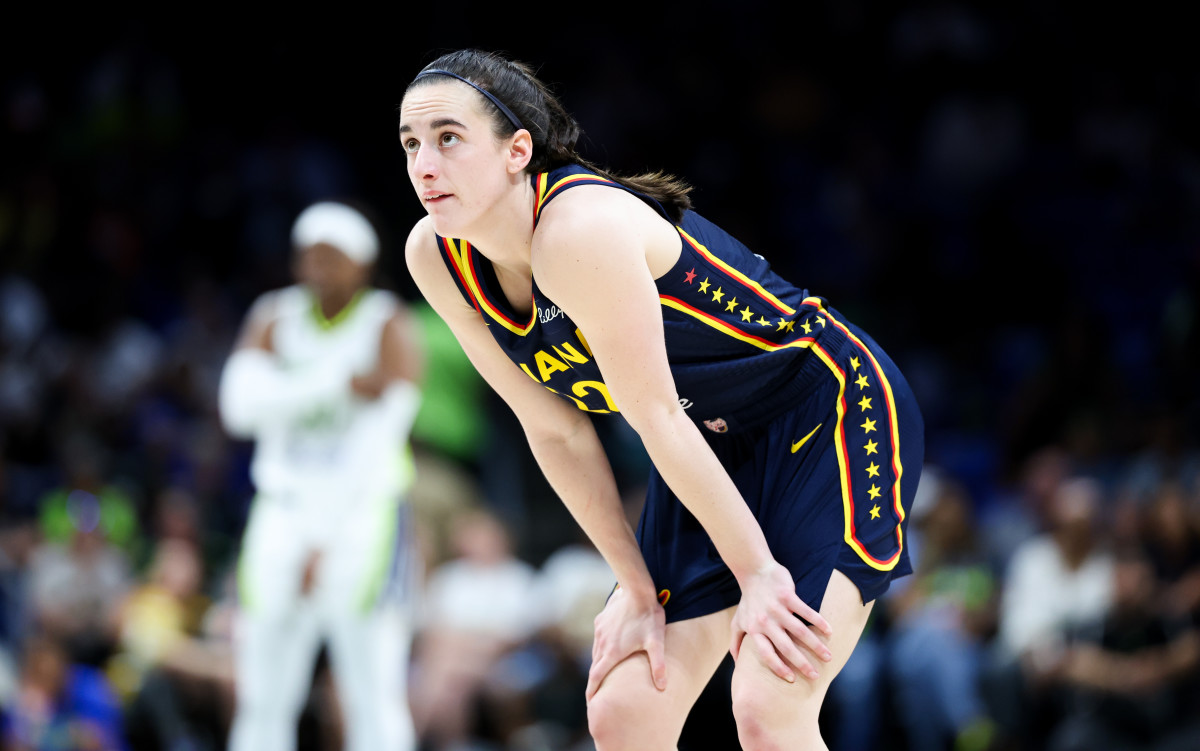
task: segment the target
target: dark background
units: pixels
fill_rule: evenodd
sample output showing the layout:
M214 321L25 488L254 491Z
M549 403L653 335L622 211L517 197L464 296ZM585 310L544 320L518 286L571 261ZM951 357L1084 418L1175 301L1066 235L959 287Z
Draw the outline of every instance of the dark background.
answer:
M6 312L0 375L0 499L6 520L26 516L87 447L102 447L113 471L135 479L144 504L166 485L185 483L204 501L210 531L233 549L248 496L244 451L230 455L212 420L213 385L234 329L254 295L289 281L287 236L294 215L312 199L351 195L371 206L383 237L382 281L415 301L402 260L402 239L423 212L413 194L395 131L404 86L436 54L466 45L500 50L534 65L583 125L585 154L619 172L665 169L693 183L695 207L874 335L910 378L926 416L928 460L966 484L979 505L1001 502L1027 457L1057 445L1080 467L1118 487L1125 467L1145 451L1177 456L1200 445L1200 147L1200 71L1191 26L1165 4L830 2L787 5L761 2L599 5L586 14L555 6L411 5L373 14L329 7L241 16L197 7L139 20L75 17L12 25L0 50L0 275ZM523 541L533 560L570 535L559 513L546 541ZM485 449L512 460L521 447L492 441ZM527 473L530 498L546 489Z
M809 3L789 9L749 1L737 4L693 3L572 18L522 9L446 6L397 9L396 17L312 12L247 20L211 15L162 20L87 22L64 36L27 28L4 48L0 272L23 275L42 288L56 326L86 340L129 315L161 329L177 319L190 293L225 296L237 307L264 288L287 280L286 227L303 202L328 194L357 194L377 208L389 248L382 267L400 291L414 295L400 258L403 236L421 212L407 182L394 128L404 85L437 53L463 45L500 49L532 63L559 92L587 133L586 153L619 171L665 168L693 182L697 209L730 229L784 272L866 326L911 375L926 411L931 457L962 468L978 485L1002 477L1029 451L1088 424L1095 454L1133 451L1150 440L1153 415L1185 417L1188 435L1195 437L1198 91L1196 56L1181 19L1145 3L1132 12L1083 3Z

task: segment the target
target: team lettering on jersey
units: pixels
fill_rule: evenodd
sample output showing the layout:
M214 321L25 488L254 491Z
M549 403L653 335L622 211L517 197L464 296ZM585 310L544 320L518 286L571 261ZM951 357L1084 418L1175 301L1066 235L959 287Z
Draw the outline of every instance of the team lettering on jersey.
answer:
M592 353L581 331L577 327L574 331L575 341L564 341L545 349L536 350L533 355L533 362L518 362L519 367L532 379L552 392L570 400L581 410L602 414L619 412L605 384L596 379L576 380L562 386L569 385L570 393L565 393L549 385L557 373L570 373L577 366L591 362ZM600 407L592 395L598 396L604 406ZM592 401L594 406L589 406L585 399Z
M577 327L574 331L575 341L564 341L533 353L533 362L518 362L519 367L534 381L546 387L549 391L572 401L581 410L601 414L620 412L603 381L593 379L576 380L570 384L570 393L566 393L551 386L550 382L558 372L567 373L573 371L575 366L590 363L592 353L581 331ZM590 406L584 401L594 394L601 399L604 406ZM686 398L679 398L679 404L685 410L693 407L693 402ZM563 314L558 308L549 308L550 311L558 311L550 318ZM539 309L539 317L547 314Z

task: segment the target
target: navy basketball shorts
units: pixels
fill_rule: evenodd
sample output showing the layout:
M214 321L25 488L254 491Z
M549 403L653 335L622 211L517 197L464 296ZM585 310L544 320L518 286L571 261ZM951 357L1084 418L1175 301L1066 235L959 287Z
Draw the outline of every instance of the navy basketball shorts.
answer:
M885 593L892 579L912 572L906 540L908 518L924 461L924 423L911 389L892 361L862 330L848 325L852 335L836 354L816 349L795 377L805 379L807 396L761 425L718 434L700 428L762 527L774 558L791 572L799 598L818 611L833 570L842 571L858 588L865 604ZM653 468L636 536L665 610L668 623L724 610L740 601L740 588L703 528Z

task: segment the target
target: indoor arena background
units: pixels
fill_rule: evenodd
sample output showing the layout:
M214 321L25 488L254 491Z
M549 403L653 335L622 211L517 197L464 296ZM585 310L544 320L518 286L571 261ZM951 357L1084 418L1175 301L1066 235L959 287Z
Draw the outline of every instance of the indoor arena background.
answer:
M531 63L582 124L587 155L618 172L664 169L693 183L695 207L876 336L912 382L926 419L927 466L911 521L918 574L882 602L821 717L831 748L925 749L909 722L915 697L929 702L934 748L1064 749L1090 728L1148 743L1188 737L1200 719L1196 635L1200 587L1200 72L1190 25L1148 3L1129 6L1059 2L814 2L793 6L755 2L597 7L591 16L544 6L413 5L376 16L343 8L292 9L246 19L197 8L172 19L54 18L11 28L0 54L0 702L7 749L69 749L43 734L41 745L21 745L51 714L31 696L65 697L56 718L108 728L122 748L222 749L233 690L228 643L238 543L252 491L246 469L252 446L226 437L214 412L217 377L247 305L261 291L290 282L288 227L304 204L326 196L356 197L373 209L384 243L376 281L402 294L421 318L432 382L414 435L427 583L454 560L480 568L464 532L482 511L505 561L527 573L527 616L509 644L455 700L470 716L469 749L589 749L582 698L591 617L612 581L539 474L511 414L478 379L416 293L402 261L403 237L423 212L409 184L396 130L398 104L411 77L439 53L467 45L495 49ZM1085 568L1096 555L1113 565L1111 600L1093 620L1072 617L1090 606L1069 576L1017 577L1015 562L1053 551ZM724 666L687 725L681 748L733 748ZM615 417L599 425L633 516L647 462L632 432ZM338 701L322 664L303 718L302 748L338 749ZM1093 669L1064 669L1081 643L1095 646ZM480 592L478 628L492 623Z

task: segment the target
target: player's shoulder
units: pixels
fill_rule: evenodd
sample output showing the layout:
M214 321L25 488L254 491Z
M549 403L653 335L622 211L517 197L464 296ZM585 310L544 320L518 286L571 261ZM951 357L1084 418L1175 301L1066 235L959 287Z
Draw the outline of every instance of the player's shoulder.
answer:
M406 306L402 297L395 291L387 288L371 286L362 290L360 305L374 311L382 318L390 318L400 315Z
M606 233L623 228L630 228L645 220L655 218L642 201L630 193L604 184L589 184L578 186L564 193L553 202L547 205L540 215L535 235L543 239L554 238L564 235L605 237Z
M431 217L427 216L418 221L410 232L405 247L405 261L410 274L424 298L432 304L434 300L441 300L447 303L457 301L461 304L461 296L446 264Z
M292 312L307 312L312 304L312 295L303 285L295 284L273 290L271 299L281 314Z
M299 285L289 285L284 287L268 290L261 293L255 298L251 304L248 315L259 320L273 320L285 315L291 309L304 304L305 293Z
M405 247L405 258L410 267L415 263L424 263L439 255L437 236L431 217L425 216L416 222L406 238Z
M363 295L365 298L379 301L379 304L389 304L394 305L403 303L401 296L394 290L385 287L371 286L363 289Z
M652 241L656 243L669 224L639 197L626 190L613 188L612 184L597 183L578 186L560 196L543 211L534 234L532 253L536 271L547 281L545 274L554 273L554 269L567 274L575 273L573 267L580 262L590 263L597 258L615 259L628 253L627 261L635 254L644 254Z

